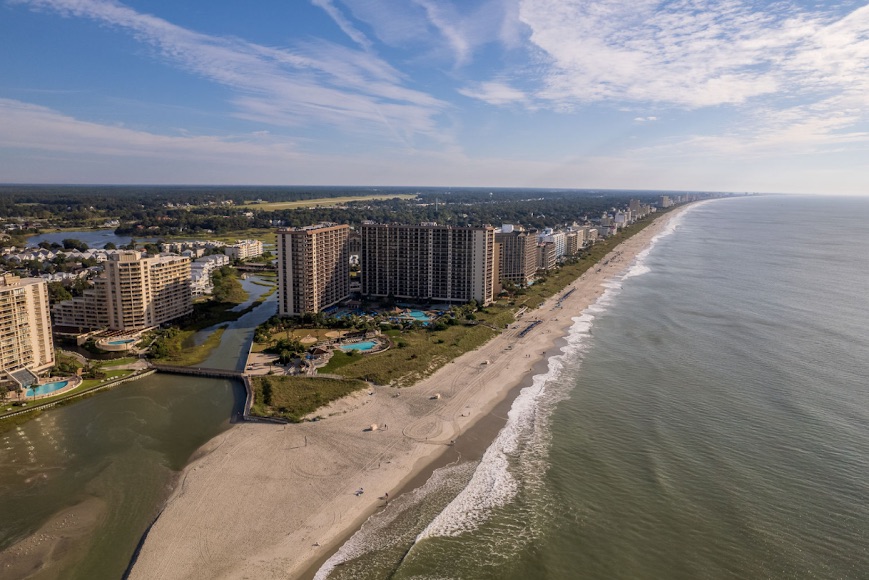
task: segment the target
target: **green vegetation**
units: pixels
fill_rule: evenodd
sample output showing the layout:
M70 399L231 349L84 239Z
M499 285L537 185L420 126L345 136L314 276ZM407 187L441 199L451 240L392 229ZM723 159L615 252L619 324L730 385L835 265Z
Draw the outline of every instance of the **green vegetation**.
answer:
M213 301L217 303L228 303L239 304L243 302L247 299L248 295L241 285L238 272L233 268L229 266L223 266L212 273L211 277L213 285Z
M254 402L251 409L251 414L256 416L282 418L294 422L300 422L304 416L333 401L366 387L364 382L356 380L347 380L312 377L267 376L252 377L251 381L254 391Z
M212 350L218 346L226 327L216 329L200 346L193 345L192 340L195 330L183 330L173 327L162 331L151 345L150 356L162 364L185 366L196 366L209 357Z
M412 330L408 331L390 331L399 334L392 340L395 347L384 352L368 355L352 355L356 360L346 362L340 356L334 366L322 372L334 372L348 378L360 379L383 385L408 386L427 376L451 360L466 352L478 348L498 333L485 325L477 324L472 326L458 325L449 326L441 331Z

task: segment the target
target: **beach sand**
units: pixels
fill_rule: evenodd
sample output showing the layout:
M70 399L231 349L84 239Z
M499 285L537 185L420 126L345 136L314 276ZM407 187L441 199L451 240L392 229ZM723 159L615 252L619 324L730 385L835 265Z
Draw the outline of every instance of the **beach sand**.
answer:
M654 223L627 240L565 290L576 289L556 308L561 291L480 348L451 361L428 378L409 388L376 387L347 397L316 413L325 420L291 425L241 423L204 445L182 474L178 486L145 539L129 577L135 579L218 578L288 578L311 574L311 567L328 556L375 511L383 509L385 492L392 498L412 482L413 487L443 459L463 446L465 435L492 440L510 402L520 387L529 384L536 364L559 352L556 346L576 317L599 297L607 280L620 274L680 210L660 216ZM534 319L542 321L523 337L518 336ZM476 444L477 452L488 443Z

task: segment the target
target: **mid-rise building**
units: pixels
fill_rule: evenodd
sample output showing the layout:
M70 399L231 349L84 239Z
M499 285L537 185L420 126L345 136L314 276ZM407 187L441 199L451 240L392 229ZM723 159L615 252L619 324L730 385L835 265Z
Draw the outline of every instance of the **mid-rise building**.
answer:
M538 254L537 267L541 270L546 271L555 269L557 262L555 242L543 242L537 245Z
M248 259L261 256L263 253L263 246L261 241L257 240L238 240L235 244L224 247L224 253L232 260L238 260L242 261Z
M81 297L57 304L54 309L55 325L89 330L103 328L115 330L135 331L159 325L192 312L192 296L190 286L190 260L186 257L171 255L148 257L137 251L125 251L114 254L105 262L102 276L96 279L94 288Z
M48 369L55 364L55 355L52 338L47 286L46 281L35 278L22 278L8 274L0 276L0 375L5 378L21 371L33 373L38 373Z
M463 303L474 300L483 305L491 303L494 298L495 276L494 260L495 242L494 230L491 226L471 227L444 226L432 223L418 225L364 224L360 227L361 245L362 295L419 301L424 300Z
M495 234L496 242L500 244L500 281L508 281L519 286L527 286L533 281L537 268L537 242L535 234L509 224L504 224Z
M277 230L278 271L278 312L280 316L296 316L308 313L316 313L349 297L349 273L350 257L348 239L351 230L348 225L320 224L312 226Z

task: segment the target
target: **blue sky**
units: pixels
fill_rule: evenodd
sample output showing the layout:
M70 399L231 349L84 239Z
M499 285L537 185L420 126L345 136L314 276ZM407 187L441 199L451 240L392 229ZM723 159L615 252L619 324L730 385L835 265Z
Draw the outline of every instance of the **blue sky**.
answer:
M327 184L616 188L869 194L869 5L866 1L652 0L259 0L250 3L219 0L0 0L0 182L70 183Z

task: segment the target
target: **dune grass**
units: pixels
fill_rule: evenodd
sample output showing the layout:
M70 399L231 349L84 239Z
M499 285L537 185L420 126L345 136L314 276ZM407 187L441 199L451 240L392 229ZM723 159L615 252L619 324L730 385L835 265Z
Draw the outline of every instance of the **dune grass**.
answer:
M252 377L251 381L254 391L254 400L251 410L252 415L264 417L282 418L292 422L300 422L303 417L332 402L367 386L363 381L355 380L333 379L321 377L265 376Z

